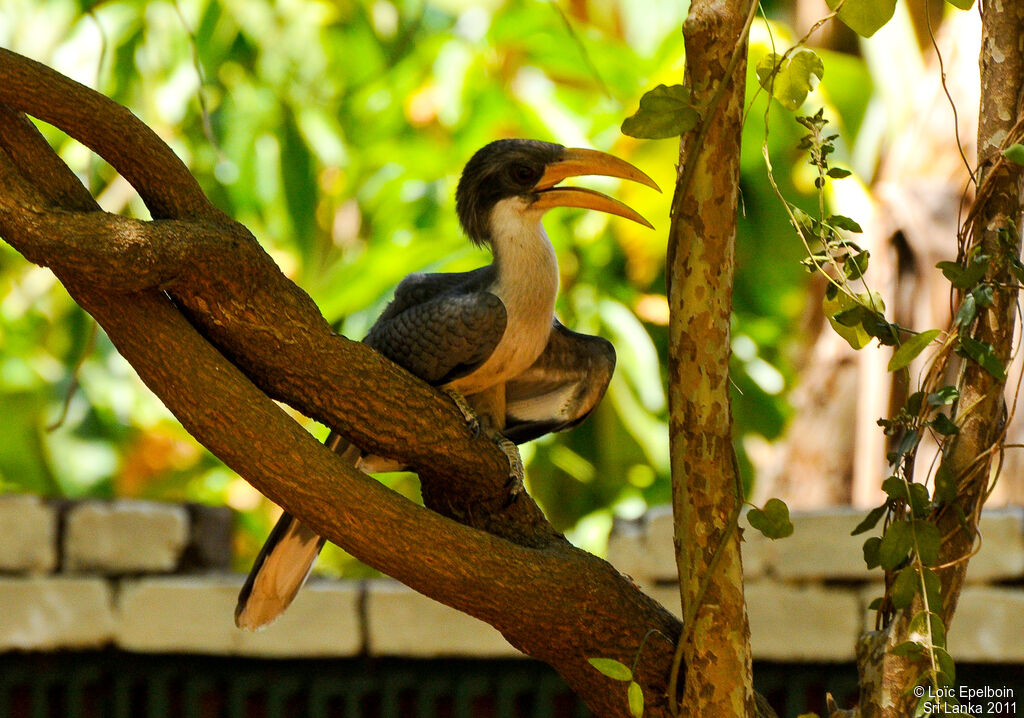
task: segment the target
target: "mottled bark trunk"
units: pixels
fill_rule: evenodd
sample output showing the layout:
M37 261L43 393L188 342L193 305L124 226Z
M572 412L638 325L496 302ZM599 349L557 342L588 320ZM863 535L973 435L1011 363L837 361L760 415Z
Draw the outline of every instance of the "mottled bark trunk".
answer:
M670 392L673 504L676 520L676 550L684 617L694 620L685 629L684 659L687 669L683 700L683 715L713 717L755 715L747 616L743 595L739 534L734 527L740 500L734 451L729 390L730 327L739 169L739 157L746 64L746 23L750 3L746 0L693 1L684 28L687 58L687 83L704 112L699 130L683 138L668 250L670 322Z

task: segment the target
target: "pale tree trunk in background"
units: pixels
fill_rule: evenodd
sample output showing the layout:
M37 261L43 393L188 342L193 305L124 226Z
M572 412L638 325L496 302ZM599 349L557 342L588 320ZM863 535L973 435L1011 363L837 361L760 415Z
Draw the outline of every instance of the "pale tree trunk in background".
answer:
M685 136L680 149L680 173L673 205L668 254L670 321L670 425L675 536L684 617L695 619L684 629L686 676L683 715L713 717L755 715L747 616L744 602L739 534L735 529L738 478L731 437L729 385L730 327L741 127L746 65L746 22L750 0L715 1L697 0L692 4L684 28L687 58L687 82L698 105L705 106L720 91L718 104L705 112L702 128Z

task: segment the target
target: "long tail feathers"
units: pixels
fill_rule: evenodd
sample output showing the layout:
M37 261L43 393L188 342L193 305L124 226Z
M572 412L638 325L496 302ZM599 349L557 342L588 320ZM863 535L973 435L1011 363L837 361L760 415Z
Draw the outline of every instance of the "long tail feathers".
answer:
M281 516L262 548L239 595L234 621L239 628L254 630L262 629L278 618L289 606L305 582L326 540L285 511ZM326 442L328 447L355 463L359 461L358 449L333 432Z

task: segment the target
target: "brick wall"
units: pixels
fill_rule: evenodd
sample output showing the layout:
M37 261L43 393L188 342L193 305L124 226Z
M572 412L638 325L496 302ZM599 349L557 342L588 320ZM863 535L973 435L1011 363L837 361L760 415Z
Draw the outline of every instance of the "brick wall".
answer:
M313 579L278 623L255 635L234 628L233 607L244 576L228 572L231 516L226 509L133 501L45 502L30 496L0 496L0 651L82 649L116 646L129 651L272 657L342 657L362 654L410 657L457 656L486 658L518 656L493 628L385 579L346 581ZM882 592L878 572L867 573L861 559L862 537L848 536L862 514L847 509L794 515L795 535L772 543L750 529L745 532L744 563L755 659L785 662L852 662L855 638L872 617L865 606ZM983 547L972 563L949 640L955 658L970 662L1024 663L1024 508L988 512L982 521ZM678 611L670 512L659 508L639 522L618 526L609 545L609 560L669 608Z

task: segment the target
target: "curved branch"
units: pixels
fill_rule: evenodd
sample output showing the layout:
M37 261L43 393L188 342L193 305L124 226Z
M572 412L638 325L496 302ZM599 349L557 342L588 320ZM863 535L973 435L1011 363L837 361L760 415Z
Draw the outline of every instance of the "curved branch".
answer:
M185 165L155 133L127 109L106 97L46 66L0 47L0 102L58 127L103 157L139 192L154 218L191 218L223 216L209 201Z

